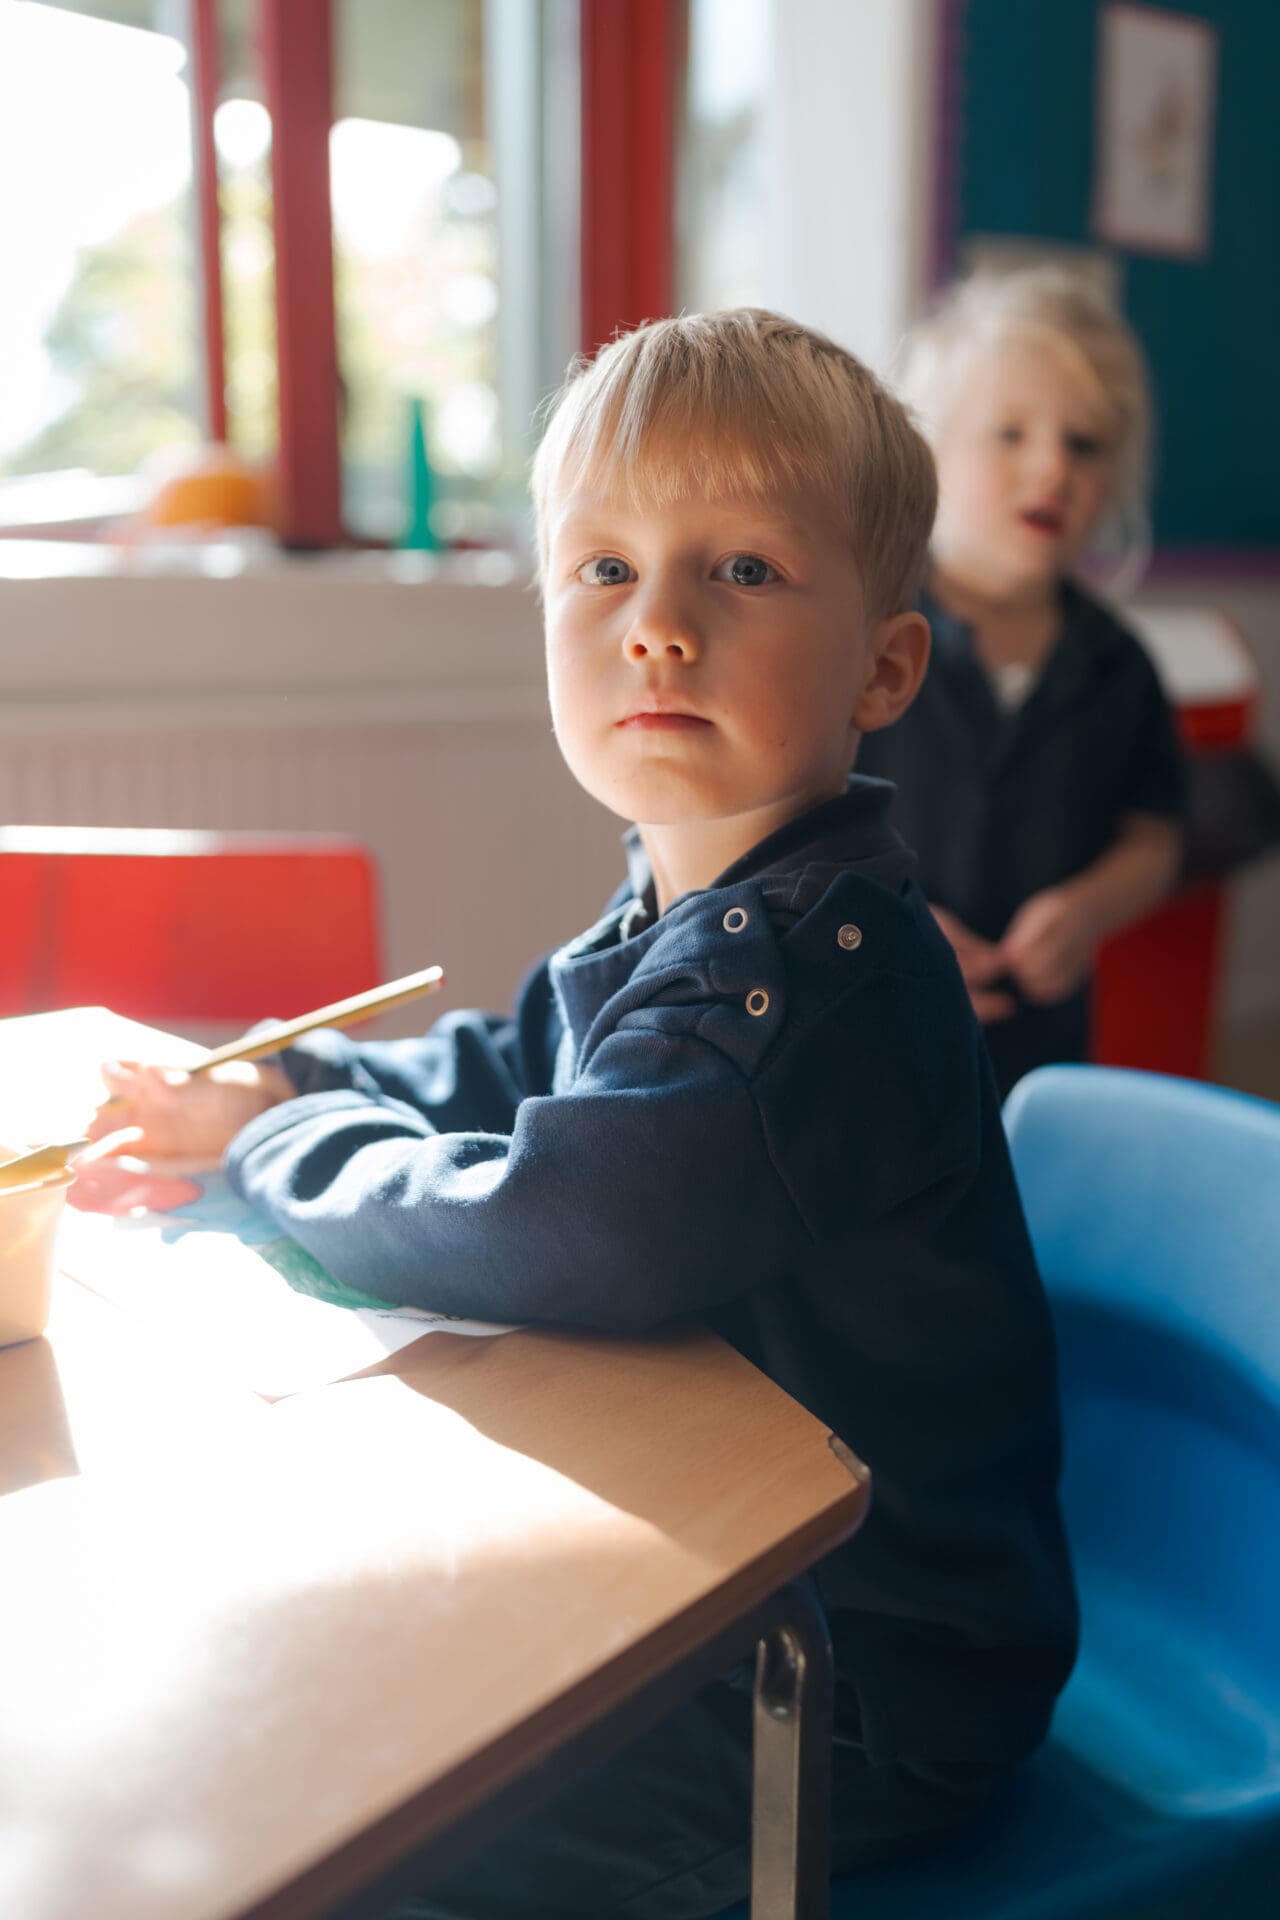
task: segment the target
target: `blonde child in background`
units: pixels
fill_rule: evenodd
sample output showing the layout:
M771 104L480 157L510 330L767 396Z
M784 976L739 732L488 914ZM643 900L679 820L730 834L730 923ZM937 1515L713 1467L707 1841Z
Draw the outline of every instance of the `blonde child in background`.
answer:
M901 385L934 445L941 498L922 608L931 623L934 650L924 688L903 719L862 744L858 770L892 779L899 789L895 822L919 857L919 881L957 955L1003 1091L1036 1064L1087 1057L1089 981L1099 942L1152 907L1172 885L1179 863L1183 775L1170 709L1140 641L1074 577L1074 568L1102 535L1144 548L1150 408L1142 353L1128 325L1086 286L1059 269L1039 268L961 284L909 340Z

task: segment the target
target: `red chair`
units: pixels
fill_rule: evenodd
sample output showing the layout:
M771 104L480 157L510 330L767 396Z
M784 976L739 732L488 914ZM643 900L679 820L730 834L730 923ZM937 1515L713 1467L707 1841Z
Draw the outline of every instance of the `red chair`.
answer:
M375 871L369 854L355 842L325 835L220 834L187 831L32 827L0 829L0 1014L23 1014L92 1003L152 1024L228 1021L246 1024L265 1016L291 1017L375 985L382 977Z

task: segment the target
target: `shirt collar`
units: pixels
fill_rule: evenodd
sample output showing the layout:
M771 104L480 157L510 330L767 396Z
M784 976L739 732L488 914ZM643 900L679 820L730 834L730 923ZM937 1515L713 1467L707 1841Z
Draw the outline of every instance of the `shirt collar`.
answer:
M918 609L928 621L935 647L947 653L972 653L973 626L945 607L927 584L918 597ZM1064 578L1059 582L1058 595L1062 631L1090 628L1097 605L1086 592L1069 579Z
M778 876L794 876L808 867L861 866L871 869L871 877L904 878L913 859L887 817L896 791L891 782L853 773L843 794L820 804L782 826L733 863L711 883L711 889ZM636 827L629 828L623 837L633 898L623 911L619 934L625 940L657 918L656 896L648 858Z
M1007 713L998 705L989 676L974 653L972 625L952 613L926 587L917 603L929 622L941 679L977 729L997 743L996 750L1002 753L1033 739L1043 724L1095 694L1112 642L1113 622L1094 599L1074 582L1064 577L1058 587L1059 633L1026 700Z

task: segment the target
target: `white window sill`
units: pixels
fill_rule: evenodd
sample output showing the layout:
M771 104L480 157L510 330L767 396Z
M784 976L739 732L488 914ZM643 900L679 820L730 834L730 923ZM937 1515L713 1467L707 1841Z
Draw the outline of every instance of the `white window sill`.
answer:
M0 731L48 724L164 726L253 722L527 717L544 712L540 607L528 578L508 555L353 552L294 558L275 549L250 552L236 542L131 550L85 543L0 540Z

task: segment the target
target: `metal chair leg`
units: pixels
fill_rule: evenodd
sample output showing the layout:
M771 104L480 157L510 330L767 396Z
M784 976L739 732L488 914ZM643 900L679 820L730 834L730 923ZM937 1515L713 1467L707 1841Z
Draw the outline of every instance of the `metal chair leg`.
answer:
M829 1905L831 1760L833 1705L833 1660L824 1616L807 1588L797 1585L786 1590L784 1619L758 1643L755 1686L752 1836L751 1920L827 1920Z

